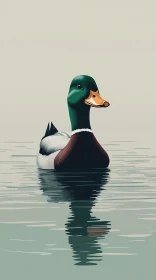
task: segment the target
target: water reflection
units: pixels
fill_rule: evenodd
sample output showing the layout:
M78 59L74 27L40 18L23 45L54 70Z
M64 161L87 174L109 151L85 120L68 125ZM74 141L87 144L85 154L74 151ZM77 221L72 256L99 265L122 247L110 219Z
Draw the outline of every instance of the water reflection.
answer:
M39 170L39 179L41 187L41 190L43 190L43 194L47 196L49 202L70 202L69 209L70 207L70 215L65 225L69 243L73 251L73 256L77 265L95 265L102 259L102 255L99 254L103 252L102 251L101 246L98 241L106 236L109 232L111 228L110 225L110 221L101 221L97 218L91 215L92 207L95 205L97 197L108 181L109 175L109 170L92 172L93 173L59 173L47 171Z

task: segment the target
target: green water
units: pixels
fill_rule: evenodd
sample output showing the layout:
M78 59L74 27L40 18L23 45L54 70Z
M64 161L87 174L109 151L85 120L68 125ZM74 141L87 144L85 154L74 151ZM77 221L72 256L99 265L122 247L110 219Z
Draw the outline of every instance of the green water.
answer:
M1 279L65 279L92 279L96 277L104 279L147 279L151 274L150 279L155 279L155 262L156 216L156 161L155 144L142 139L130 141L107 141L104 146L111 158L110 168L106 171L97 171L93 173L58 174L54 172L38 171L36 165L36 150L37 144L32 142L0 142L0 230L1 236L0 241Z

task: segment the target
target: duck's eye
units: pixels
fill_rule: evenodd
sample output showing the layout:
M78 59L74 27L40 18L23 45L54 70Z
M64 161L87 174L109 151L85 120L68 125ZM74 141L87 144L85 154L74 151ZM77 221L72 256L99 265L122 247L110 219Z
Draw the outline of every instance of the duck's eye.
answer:
M82 89L82 85L77 85L78 90L79 89Z

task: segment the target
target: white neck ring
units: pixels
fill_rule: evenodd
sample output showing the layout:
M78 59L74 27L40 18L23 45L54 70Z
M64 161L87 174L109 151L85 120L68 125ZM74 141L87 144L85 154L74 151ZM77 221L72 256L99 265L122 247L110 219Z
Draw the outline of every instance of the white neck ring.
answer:
M72 131L71 135L73 135L77 133L84 132L88 132L93 133L91 129L85 128L81 128L83 129L77 129L73 131Z

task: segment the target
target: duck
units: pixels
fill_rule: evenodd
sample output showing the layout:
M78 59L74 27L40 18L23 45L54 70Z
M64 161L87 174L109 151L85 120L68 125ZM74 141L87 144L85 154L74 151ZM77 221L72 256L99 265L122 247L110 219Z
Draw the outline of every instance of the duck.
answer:
M98 108L106 108L111 104L100 96L99 90L95 81L93 78L87 75L79 75L74 78L71 83L69 89L67 97L67 101L68 109L71 125L71 133L63 132L58 131L54 124L52 122L48 124L45 134L42 138L40 142L40 146L39 151L37 158L37 165L39 169L50 169L56 171L91 171L97 169L101 169L109 167L110 160L108 154L100 144L96 138L91 128L90 121L90 111L91 107Z

